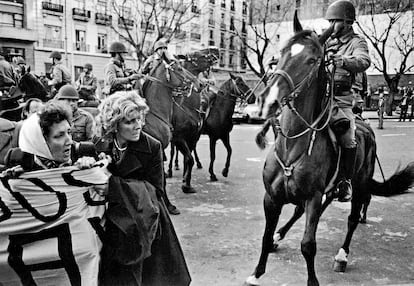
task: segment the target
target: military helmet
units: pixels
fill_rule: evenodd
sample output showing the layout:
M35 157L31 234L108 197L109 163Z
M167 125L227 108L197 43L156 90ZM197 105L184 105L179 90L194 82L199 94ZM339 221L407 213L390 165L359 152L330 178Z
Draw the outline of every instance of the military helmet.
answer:
M340 0L333 2L327 9L325 19L328 20L340 20L351 21L355 21L355 8L353 4L349 1L345 0Z
M163 39L161 39L157 41L154 45L154 51L156 51L161 48L167 48L167 44L165 40Z
M62 59L62 56L60 52L58 51L52 51L49 57L50 58L54 59L53 58L60 60Z
M84 66L84 68L89 69L87 70L92 71L93 67L92 68L92 64L88 63L87 62Z
M62 99L77 100L79 99L79 95L76 89L71 85L67 84L67 85L62 86L56 96L56 99Z
M120 42L113 42L110 46L109 48L109 52L112 53L127 53L127 50L124 44Z

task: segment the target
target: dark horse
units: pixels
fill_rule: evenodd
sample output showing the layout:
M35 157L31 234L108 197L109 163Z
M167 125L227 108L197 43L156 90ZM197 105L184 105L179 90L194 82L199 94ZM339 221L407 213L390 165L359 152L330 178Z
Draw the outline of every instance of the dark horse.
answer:
M214 99L203 125L202 134L207 134L209 137L210 157L209 172L211 181L217 181L217 177L214 173L214 167L216 143L219 139L222 141L227 151L226 164L221 174L226 178L228 175L232 151L230 143L230 133L233 127L232 117L236 103L238 99L244 100L252 90L249 87L245 82L242 77L230 73L230 78L221 85Z
M200 137L200 133L203 122L203 118L200 112L200 104L201 100L200 91L194 88L187 93L180 93L175 96L173 100L174 104L173 109L173 128L174 126L171 148L171 155L168 173L169 176L172 175L171 162L174 156L174 146L184 155L184 163L183 182L182 189L184 193L196 193L195 189L191 185L191 178L194 161L192 154ZM185 71L190 72L193 76L197 76L201 72L209 68L216 60L218 56L218 49L207 49L195 52L195 53L186 56L184 63Z
M197 79L175 62L173 61L169 63L162 61L154 70L151 76L148 76L148 78L144 84L143 89L144 96L150 109L146 117L146 124L144 127L144 131L156 138L160 141L164 150L168 145L172 137L173 95L178 92L184 92L190 89L194 81L195 83L195 88L199 88ZM169 212L179 214L176 209L170 202L165 191L165 201Z
M280 122L281 129L272 150L268 154L263 171L263 179L266 192L264 198L264 207L266 222L260 258L253 275L247 278L246 283L250 285L259 285L258 279L264 274L269 253L274 250L274 241L283 239L287 231L302 214L306 214L305 230L301 245L301 250L307 264L308 278L307 285L319 285L315 270L316 241L315 236L321 214L333 199L337 172L338 158L337 149L330 136L330 132L327 127L332 108L333 95L326 96L327 76L324 63L324 51L322 46L332 31L332 26L318 38L313 31L303 31L295 13L294 22L295 34L282 50L280 60L264 96L263 115L272 115L275 111L276 102L282 103L283 107ZM376 182L373 178L376 150L374 133L368 125L358 124L356 135L358 143L356 170L352 182L354 191L351 206L351 212L348 218L348 228L345 240L335 259L344 269L336 269L344 272L352 236L358 224L362 206L373 194L387 196L405 192L414 182L414 163L410 164L403 170L396 173L384 183ZM297 206L294 215L288 223L274 234L283 205L291 202ZM321 204L325 192L327 199Z
M23 70L22 76L18 84L19 88L25 93L24 97L25 101L30 98L38 98L44 102L48 100L48 92L46 88L42 83L38 77L30 72L30 67L28 68Z

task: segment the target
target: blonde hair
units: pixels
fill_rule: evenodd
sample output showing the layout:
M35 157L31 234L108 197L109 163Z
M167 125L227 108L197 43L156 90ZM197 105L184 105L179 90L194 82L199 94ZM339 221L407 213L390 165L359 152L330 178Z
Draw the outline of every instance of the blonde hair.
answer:
M140 97L137 91L118 91L108 97L102 101L98 108L99 110L99 114L96 119L97 119L97 134L99 137L113 135L116 131L120 122L125 119L130 120L134 112L137 112L146 114L149 110L149 108L146 103L144 98Z

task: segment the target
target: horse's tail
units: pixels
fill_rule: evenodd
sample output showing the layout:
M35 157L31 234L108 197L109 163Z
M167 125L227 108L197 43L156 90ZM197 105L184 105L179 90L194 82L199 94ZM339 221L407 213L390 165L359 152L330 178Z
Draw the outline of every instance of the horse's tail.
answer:
M396 195L401 194L407 192L410 187L414 186L414 162L410 162L405 168L401 170L397 169L397 171L388 179L381 183L376 181L371 178L369 184L369 190L372 195L383 196L387 197Z
M261 131L256 135L255 140L255 141L257 145L261 150L265 149L267 144L267 140L265 134Z

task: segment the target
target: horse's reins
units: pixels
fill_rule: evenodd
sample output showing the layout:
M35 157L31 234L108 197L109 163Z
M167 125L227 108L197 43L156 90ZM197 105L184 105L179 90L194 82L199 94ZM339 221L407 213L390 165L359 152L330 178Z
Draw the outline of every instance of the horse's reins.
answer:
M293 163L288 166L287 167L278 155L275 147L274 154L276 159L284 171L285 179L285 187L287 188L288 179L292 175L294 167L304 160L306 153L309 157L312 151L314 142L316 138L316 132L323 130L328 124L332 114L332 109L333 99L334 77L331 75L330 95L325 107L316 120L310 124L299 113L290 103L292 99L297 97L303 90L306 83L308 88L316 77L316 69L320 70L320 62L312 70L308 75L297 84L295 85L289 74L283 70L279 69L274 72L274 75L280 75L287 83L292 91L282 98L286 100L283 105L287 105L292 112L303 122L306 124L307 128L303 131L293 136L289 136L283 132L281 128L279 128L279 133L284 137L288 139L297 139L312 130L313 132L309 143L308 152L302 152L297 159L293 160ZM329 112L326 121L320 128L316 128L326 114L326 113L329 108ZM332 73L334 73L335 67ZM332 184L328 184L329 187Z

